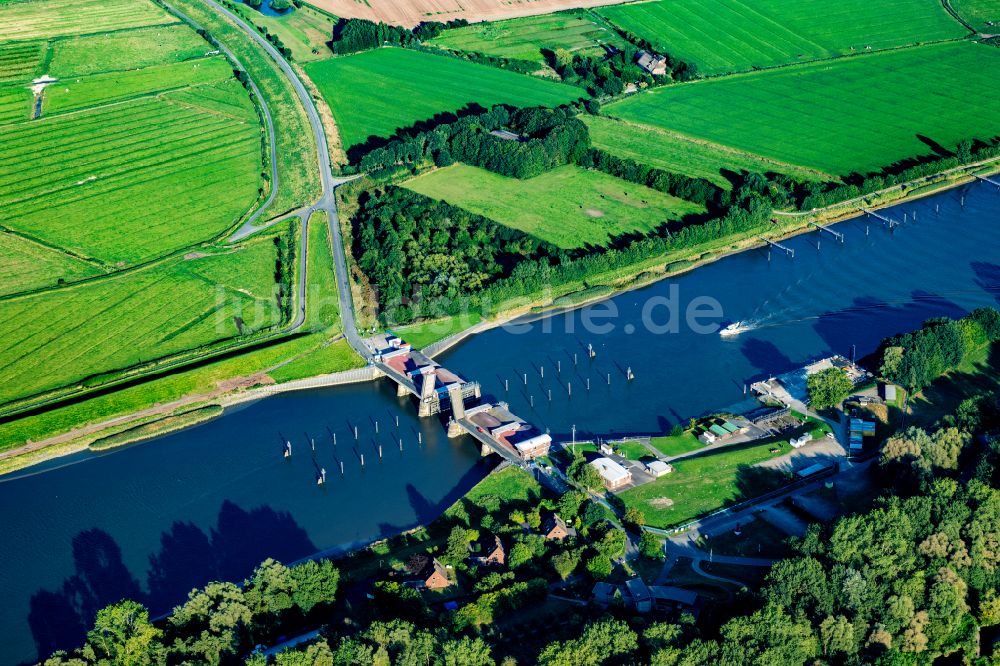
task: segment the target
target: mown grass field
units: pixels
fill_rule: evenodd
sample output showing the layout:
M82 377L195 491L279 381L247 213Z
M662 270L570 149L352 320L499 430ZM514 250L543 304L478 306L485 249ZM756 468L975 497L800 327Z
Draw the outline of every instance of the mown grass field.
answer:
M96 258L113 268L145 261L197 242L208 240L230 228L256 198L261 160L260 130L244 90L234 82L190 90L175 98L170 95L7 126L0 165L0 217L5 227L83 256Z
M722 507L728 502L737 499L741 466L754 465L789 452L791 448L787 441L760 444L731 450L723 449L717 452L673 462L674 471L656 480L623 492L620 496L627 506L635 507L644 513L650 526L667 527L678 524Z
M15 42L6 44L0 44L0 83L11 81L24 81L33 79L39 67L45 54L46 42Z
M104 72L61 81L46 88L43 100L43 116L86 108L187 87L224 82L232 77L232 68L222 56L183 62L160 64L123 72Z
M766 159L761 156L658 128L601 116L584 115L580 117L588 126L593 145L614 155L673 172L706 179L728 190L732 188L732 181L726 177L726 173L737 174L742 171L787 173L801 180L830 180L835 177L801 167Z
M147 0L34 0L3 5L0 15L0 115L3 137L0 147L0 295L1 371L6 380L0 403L65 387L81 380L277 325L282 319L274 296L276 248L269 235L230 249L208 243L233 227L258 199L263 166L261 125L247 91L234 79L231 65L222 56L204 57L213 46ZM28 82L43 73L60 79L42 92L42 117L30 121L32 102Z
M199 57L212 50L211 46L184 24L163 25L118 32L64 38L52 41L49 73L58 78L75 77L89 74L137 69L169 62L179 62Z
M446 112L455 112L472 103L487 107L494 104L506 103L518 106L554 106L572 101L582 96L579 88L465 61L452 57L396 48L383 48L354 55L306 64L306 70L333 111L345 148L360 143L372 136L389 137L397 130Z
M49 248L10 233L0 232L0 274L4 277L0 284L0 296L51 285L59 280L70 281L101 274L101 268L95 264L81 260L61 251Z
M833 4L819 0L659 0L655 2L638 3L600 8L598 12L619 26L652 42L659 48L684 59L695 62L702 73L715 74L760 68L861 52L940 40L961 38L968 32L946 12L940 3L921 0L847 0Z
M686 214L705 211L701 206L599 172L566 165L527 180L509 178L472 166L457 164L421 175L405 183L405 187L429 197L443 200L567 249L593 245L602 246L613 236L630 232L647 232L668 221L678 219Z
M276 251L270 235L250 240L237 250L190 258L179 257L147 268L76 287L0 301L0 338L5 342L0 354L0 372L7 380L0 389L0 403L64 386L93 375L119 369L237 335L272 326L281 320L275 306L273 273Z
M151 2L131 0L103 0L99 3L92 0L38 0L29 2L15 2L4 5L0 14L0 41L24 40L72 35L98 33L143 26L176 23L177 19Z
M960 16L975 28L985 33L997 34L996 26L1000 23L1000 0L952 0L952 6ZM991 21L993 26L989 25Z
M31 113L32 97L28 89L19 87L9 87L5 88L0 88L0 125L28 119Z
M432 40L431 44L454 50L485 53L499 57L544 62L542 49L563 49L580 55L601 56L605 51L602 45L607 44L617 47L624 46L624 40L612 29L585 12L573 13L561 13L491 22L484 22L447 30L440 36Z
M675 86L631 97L605 107L606 114L680 132L771 158L839 175L875 170L905 158L933 153L932 142L952 150L961 139L977 137L990 138L1000 133L1000 97L989 93L1000 85L1000 49L964 42L920 47Z

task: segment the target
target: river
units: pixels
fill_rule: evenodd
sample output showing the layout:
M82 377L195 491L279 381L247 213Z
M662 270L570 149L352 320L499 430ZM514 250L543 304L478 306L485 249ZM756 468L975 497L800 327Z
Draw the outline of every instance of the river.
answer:
M469 440L448 440L437 420L418 421L411 406L384 382L286 394L234 408L214 421L148 442L101 454L81 453L0 478L3 540L0 544L0 664L16 664L79 642L95 609L128 595L141 599L158 615L183 599L189 589L216 578L241 579L265 556L291 562L316 552L396 533L432 519L483 476L494 462L481 459ZM513 330L506 326L477 335L438 360L482 385L485 393L507 400L514 411L561 438L620 433L657 433L698 414L742 401L744 384L762 375L783 372L823 354L869 354L885 335L916 327L929 316L956 315L1000 300L1000 193L990 185L972 185L887 210L887 215L909 222L890 233L876 220L857 219L838 224L846 242L816 231L788 240L796 257L755 249L587 308L550 317ZM643 321L644 307L655 326L666 327L669 299L675 292L682 311L695 299L714 299L721 311L701 323L747 320L756 328L732 340L697 332L681 320L676 332L652 331ZM315 484L318 469L327 469L327 485ZM281 457L285 440L293 443L291 459ZM588 343L598 354L587 359ZM636 378L625 381L630 366Z

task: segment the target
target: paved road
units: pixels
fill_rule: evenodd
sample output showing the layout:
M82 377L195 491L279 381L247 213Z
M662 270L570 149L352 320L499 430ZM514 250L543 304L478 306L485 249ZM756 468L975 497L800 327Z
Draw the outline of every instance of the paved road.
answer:
M330 232L340 306L340 313L344 335L356 352L366 359L370 358L370 352L358 334L343 243L335 197L336 187L352 179L335 177L330 166L329 152L321 119L312 99L296 72L274 47L248 23L213 0L204 0L205 3L229 19L251 37L275 62L292 85L308 117L317 149L319 171L321 176L323 195L314 205L295 211L303 217L302 231L301 274L299 289L300 311L292 330L304 324L307 291L306 264L307 231L309 218L313 212L322 211L326 213Z

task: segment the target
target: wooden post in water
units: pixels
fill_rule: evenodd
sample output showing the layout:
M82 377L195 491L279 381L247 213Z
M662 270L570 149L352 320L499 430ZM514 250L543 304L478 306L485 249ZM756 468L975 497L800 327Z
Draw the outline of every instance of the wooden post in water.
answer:
M530 405L533 409L534 404L533 399L533 395L531 395L530 397L529 395L530 401Z
M315 439L313 438L311 438L311 447L312 451L315 451Z
M355 440L357 441L359 437L358 428L357 426L354 426L354 432Z
M571 382L567 382L567 389L568 397L571 397L572 389L572 387Z
M360 456L361 467L363 468L365 464L364 459L364 455L363 452Z
M340 461L340 470L343 477L345 473L344 470L344 462L342 461Z
M610 373L608 373L607 376L607 384L609 385L611 384L610 379Z
M395 416L395 423L397 430L399 427L399 418L398 414L396 415Z
M577 364L577 353L574 353L573 357L574 361L574 366L578 365Z
M504 382L505 388L505 392L508 393L509 393L509 384L507 379L505 379Z
M380 461L382 460L383 456L383 450L382 445L378 445L378 452Z
M527 376L525 372L523 375L523 379L524 385L527 385Z
M589 376L586 380L586 388L589 393L590 390L590 380Z
M557 360L557 373L560 374L561 374L561 360Z
M401 453L403 450L403 441L401 437L399 440L399 449Z
M552 394L551 389L548 389L548 399L550 403L552 400Z
M377 434L379 433L379 429L378 420L375 420L375 424L374 422L375 428L375 433Z
M626 373L628 381L632 381L634 378L634 374L630 366L627 369Z
M544 365L539 367L540 375L541 378L544 379Z
M418 432L418 444L422 444L422 432Z
M337 437L336 433L333 433L333 444L335 448L337 445Z

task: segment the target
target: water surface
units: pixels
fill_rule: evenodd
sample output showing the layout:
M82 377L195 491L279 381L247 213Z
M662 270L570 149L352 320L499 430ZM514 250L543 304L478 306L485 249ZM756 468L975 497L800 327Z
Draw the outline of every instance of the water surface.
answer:
M281 395L230 411L214 422L103 455L81 454L0 479L1 541L0 546L0 663L17 663L79 642L96 609L128 595L146 602L157 615L183 599L188 590L215 578L242 579L265 556L292 561L321 550L391 534L434 518L489 470L470 440L448 440L437 420L418 421L411 406L385 382ZM474 337L439 360L483 385L484 391L508 400L515 412L559 436L622 433L657 433L689 418L742 400L744 384L761 375L781 373L820 355L872 352L882 337L915 327L931 316L958 316L977 306L996 305L1000 288L1000 195L992 186L976 185L894 208L888 214L911 220L890 234L877 221L851 220L836 227L847 236L843 245L817 231L788 241L795 258L753 250L585 309L551 317L520 334L501 328ZM717 299L725 314L718 321L752 319L759 328L733 339L695 333L682 324L678 333L652 334L642 324L642 309L652 298L669 296L674 287L683 306L699 295ZM617 310L610 333L587 333L582 320L609 307ZM379 464L373 421L378 420L384 460ZM324 488L315 484L317 470L326 467L330 479ZM287 461L280 455L284 441L293 441L293 457ZM595 361L585 359L588 342L598 351ZM662 324L667 310L659 306L653 318ZM624 378L628 366L636 373L632 383Z

